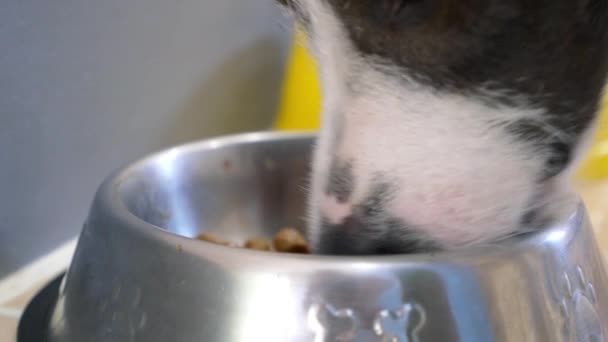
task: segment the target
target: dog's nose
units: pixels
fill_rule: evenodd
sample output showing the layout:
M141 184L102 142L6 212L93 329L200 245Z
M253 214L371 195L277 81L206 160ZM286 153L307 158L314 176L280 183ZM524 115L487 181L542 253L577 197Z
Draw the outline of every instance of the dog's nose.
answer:
M414 233L410 234L401 227L398 228L389 222L385 222L384 227L373 227L365 226L364 221L360 220L355 217L349 216L339 225L324 224L320 231L320 235L317 242L313 247L315 253L326 255L373 255L427 253L440 250L438 244L423 238L421 235Z

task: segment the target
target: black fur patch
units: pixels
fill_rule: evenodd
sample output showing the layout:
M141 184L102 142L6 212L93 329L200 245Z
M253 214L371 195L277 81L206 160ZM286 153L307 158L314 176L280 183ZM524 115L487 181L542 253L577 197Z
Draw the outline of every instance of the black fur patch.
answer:
M422 233L417 232L414 227L409 226L401 220L392 216L386 209L387 202L391 199L392 193L395 189L393 184L379 180L374 183L369 193L362 202L354 207L352 213L339 224L331 224L327 219L323 219L321 226L321 235L318 246L313 246L316 253L338 255L385 254L420 253L438 251L440 247L429 239L425 239Z
M352 161L347 161L345 162L335 156L332 162L328 182L326 188L326 194L335 196L338 202L342 203L346 203L349 199L354 189L354 179Z

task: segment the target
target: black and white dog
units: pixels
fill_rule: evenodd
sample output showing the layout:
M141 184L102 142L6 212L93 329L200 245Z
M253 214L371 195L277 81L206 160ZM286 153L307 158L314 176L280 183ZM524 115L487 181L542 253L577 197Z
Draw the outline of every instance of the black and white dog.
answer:
M493 242L535 229L560 216L570 194L569 177L592 133L608 67L608 0L282 0L309 35L312 49L318 62L324 98L322 126L314 161L310 198L310 238L316 252L324 254L374 254L419 252L452 249Z

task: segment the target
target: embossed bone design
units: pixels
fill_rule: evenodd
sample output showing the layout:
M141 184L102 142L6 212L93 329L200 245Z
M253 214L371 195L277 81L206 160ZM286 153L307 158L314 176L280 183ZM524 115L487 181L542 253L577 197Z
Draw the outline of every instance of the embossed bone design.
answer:
M359 326L359 321L354 311L348 308L344 309L337 309L328 304L314 304L308 312L308 321L310 328L314 331L315 335L314 342L342 342L351 341L356 337Z
M384 310L378 313L374 321L373 328L377 336L381 337L383 342L419 342L419 332L426 323L426 312L420 305L407 303L397 310ZM413 320L415 316L419 316L417 320Z
M573 280L566 271L564 275L564 296L560 305L562 314L565 319L565 334L570 336L570 339L581 342L604 341L604 334L601 322L598 314L596 310L597 302L597 296L593 284L588 280L582 268L579 265L576 269L576 276Z

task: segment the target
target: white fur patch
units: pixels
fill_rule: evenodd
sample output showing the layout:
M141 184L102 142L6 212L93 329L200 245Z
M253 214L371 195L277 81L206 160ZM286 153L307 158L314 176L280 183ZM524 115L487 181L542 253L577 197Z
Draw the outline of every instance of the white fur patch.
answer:
M391 214L401 219L422 234L448 248L453 248L487 242L512 234L518 229L523 215L534 198L546 198L561 191L559 186L542 187L537 182L546 160L524 142L516 142L496 121L506 124L522 119L540 121L542 112L523 103L519 108L489 107L482 99L437 92L407 80L405 76L356 53L339 21L325 2L320 0L306 0L301 5L311 20L313 49L319 61L324 98L322 128L314 160L310 208L313 244L318 241L321 215L334 224L340 223L365 196L374 177L380 172L395 183L396 192L387 207ZM341 204L323 193L333 156L352 161L355 187L348 204ZM341 139L333 145L337 122L341 125Z

